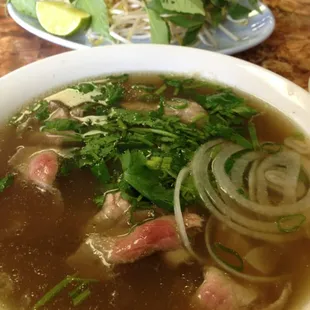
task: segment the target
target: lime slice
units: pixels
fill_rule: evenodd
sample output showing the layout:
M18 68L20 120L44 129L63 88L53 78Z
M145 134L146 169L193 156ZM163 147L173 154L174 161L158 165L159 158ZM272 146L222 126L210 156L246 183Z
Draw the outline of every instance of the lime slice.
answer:
M91 17L88 13L77 9L73 7L69 4L61 2L47 1L40 1L36 3L36 11L37 17L42 27L48 32L55 35L62 36L67 36L71 35L76 32L82 28L86 28L89 24Z

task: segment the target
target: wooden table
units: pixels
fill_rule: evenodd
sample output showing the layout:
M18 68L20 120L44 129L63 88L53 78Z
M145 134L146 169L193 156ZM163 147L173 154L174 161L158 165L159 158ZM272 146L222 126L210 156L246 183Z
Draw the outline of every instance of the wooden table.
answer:
M264 0L271 7L276 18L276 29L272 36L265 42L257 47L236 56L247 60L267 68L293 81L302 87L307 88L310 75L310 0ZM0 77L13 70L42 58L67 51L67 49L48 42L37 37L27 32L17 25L13 20L8 17L5 11L5 0L0 0Z

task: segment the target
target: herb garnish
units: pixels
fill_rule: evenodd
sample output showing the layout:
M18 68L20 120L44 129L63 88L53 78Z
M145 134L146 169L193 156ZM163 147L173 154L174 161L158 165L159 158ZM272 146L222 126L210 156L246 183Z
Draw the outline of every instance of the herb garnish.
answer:
M40 118L43 123L41 130L51 132L72 131L79 145L73 153L73 158L62 160L59 176L66 176L74 169L87 168L99 181L106 188L113 184L111 188L120 190L123 196L136 206L155 205L171 212L173 204L173 190L177 176L181 169L190 162L197 148L208 140L217 137L221 137L241 145L252 150L256 135L251 134L252 141L247 140L248 132L247 122L257 113L253 108L247 106L244 100L235 94L232 90L212 87L212 94L202 94L197 89L209 83L191 78L182 78L174 76L163 76L163 85L158 88L152 85L138 85L139 89L156 99L158 106L157 110L145 111L136 111L123 109L119 105L126 94L128 74L106 78L99 82L85 82L77 85L76 89L81 92L101 92L89 101L79 106L83 113L83 117L72 119L62 119L44 120L44 117ZM190 107L190 101L195 101L206 109L205 120L199 126L194 122L190 124L181 123L179 117L165 115L165 106L181 111ZM198 199L193 181L189 178L183 185L181 189L181 198L187 205ZM110 170L115 164L122 168L118 174ZM41 113L47 108L45 103L35 110ZM101 205L103 200L97 197L96 201ZM128 92L132 95L133 86ZM198 120L202 115L196 115Z
M0 193L2 192L8 187L13 184L14 179L14 175L12 174L7 174L6 176L0 179Z

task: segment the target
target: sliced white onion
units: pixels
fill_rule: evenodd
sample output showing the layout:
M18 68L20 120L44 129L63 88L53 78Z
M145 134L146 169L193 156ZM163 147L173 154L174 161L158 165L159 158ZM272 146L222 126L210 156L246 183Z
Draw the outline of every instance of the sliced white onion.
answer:
M300 170L300 154L290 151L284 151L274 154L273 154L263 160L260 164L257 169L257 200L261 205L266 204L270 204L268 192L268 185L266 181L266 172L274 167L279 167L277 166L285 167L286 172L282 183L283 189L283 203L288 204L292 204L296 202L296 193L298 178Z
M176 180L175 190L174 191L174 210L175 218L180 237L184 246L187 250L197 261L201 263L205 263L205 260L196 254L192 248L187 234L185 225L181 208L180 197L181 186L183 182L189 174L190 170L187 166L180 171Z
M271 206L267 204L259 204L248 199L238 192L238 188L234 185L225 171L225 163L233 154L243 149L237 145L230 144L223 149L218 155L213 162L212 170L215 176L217 181L223 190L234 200L242 207L250 212L269 217L278 217L292 214L301 213L309 208L310 208L310 189L308 189L307 193L302 199L297 202L293 204L283 204L277 207L271 208ZM301 164L304 172L309 180L310 178L310 161L305 158L302 158Z
M196 153L192 162L192 172L196 187L204 204L215 217L240 234L270 242L286 242L296 240L305 236L305 230L298 230L288 234L280 230L277 222L282 216L287 215L282 211L283 205L276 206L272 205L261 205L243 197L242 194L238 193L238 188L232 182L226 173L224 167L226 160L223 160L221 175L218 176L214 162L224 154L228 151L226 150L233 147L234 152L224 155L227 159L233 154L243 149L229 143L225 143L221 140L217 140L206 143ZM264 212L257 212L245 207L240 203L240 199L231 199L235 195L241 196L248 204L254 204L259 211L264 207ZM221 144L221 150L216 156L214 161L212 155L212 148L219 144ZM210 166L213 159L212 170L219 190L212 184L209 165ZM295 204L284 205L287 209L290 205L290 215L298 213L294 209ZM227 185L219 180L227 178ZM259 156L247 155L253 159L261 157ZM237 179L242 178L238 175ZM274 215L275 211L279 213ZM250 182L253 177L248 180Z
M254 202L257 201L256 196L256 171L260 161L259 160L255 160L252 165L249 172L248 181L248 185L249 199Z
M284 144L288 147L292 149L300 154L305 155L309 155L310 153L310 142L308 141L300 140L293 137L289 137L284 140Z
M250 165L250 163L263 157L263 154L259 152L248 152L237 159L231 171L231 179L237 188L243 188L243 179L246 168Z

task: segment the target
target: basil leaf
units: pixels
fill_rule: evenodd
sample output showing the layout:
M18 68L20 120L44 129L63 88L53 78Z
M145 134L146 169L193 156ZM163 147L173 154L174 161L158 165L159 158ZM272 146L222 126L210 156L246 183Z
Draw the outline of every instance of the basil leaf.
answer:
M177 12L195 14L205 15L204 5L202 0L161 0L161 3L164 9Z
M170 38L170 32L167 23L162 19L158 13L151 9L147 8L146 8L149 18L151 29L151 37L152 43L161 44L169 44Z
M75 3L76 8L80 9L86 12L91 15L92 19L91 20L91 27L92 31L98 34L103 36L106 40L113 41L112 37L110 36L109 29L109 19L108 10L105 1L101 0L77 0L76 5Z

